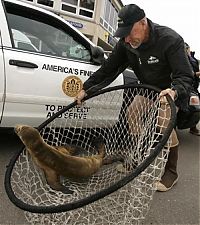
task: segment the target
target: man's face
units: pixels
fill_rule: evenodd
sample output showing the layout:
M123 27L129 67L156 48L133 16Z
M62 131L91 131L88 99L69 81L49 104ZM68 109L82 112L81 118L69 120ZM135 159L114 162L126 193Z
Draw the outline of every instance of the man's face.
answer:
M137 48L143 43L145 36L145 23L144 25L143 21L139 21L134 24L130 33L126 38L125 36L125 42L130 44L132 48L136 49Z

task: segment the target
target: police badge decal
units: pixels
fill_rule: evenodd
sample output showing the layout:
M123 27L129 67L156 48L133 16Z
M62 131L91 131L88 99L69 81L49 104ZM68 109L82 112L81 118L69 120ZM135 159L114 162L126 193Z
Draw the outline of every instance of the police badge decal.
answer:
M75 76L69 76L65 78L62 83L62 89L65 94L70 97L75 97L82 88L83 87L83 83L82 83L81 79Z

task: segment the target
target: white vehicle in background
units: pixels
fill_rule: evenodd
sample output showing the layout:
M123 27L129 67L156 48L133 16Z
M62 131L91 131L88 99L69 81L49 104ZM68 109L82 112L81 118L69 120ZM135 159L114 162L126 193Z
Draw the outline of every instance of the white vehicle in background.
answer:
M82 86L83 82L98 69L104 57L104 52L97 47L80 32L66 21L53 13L30 4L15 0L2 0L0 3L0 16L1 20L0 27L0 127L13 127L19 123L37 126L43 122L52 115L73 101L75 96ZM125 83L124 74L120 74L117 78L111 85L119 85ZM84 117L87 121L88 108L84 111ZM83 113L78 111L74 113Z

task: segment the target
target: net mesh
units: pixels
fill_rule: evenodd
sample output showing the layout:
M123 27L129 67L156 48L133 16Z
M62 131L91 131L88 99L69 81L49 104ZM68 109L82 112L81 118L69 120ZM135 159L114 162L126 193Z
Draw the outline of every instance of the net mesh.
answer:
M45 180L43 172L35 165L27 151L24 149L18 158L12 171L11 180L12 189L17 198L28 204L36 206L59 206L82 199L111 186L129 174L150 155L161 138L169 122L170 116L170 108L169 104L162 104L159 99L158 94L148 89L143 88L125 89L121 89L102 94L87 100L82 106L77 106L67 111L55 119L40 131L42 137L49 145L58 146L69 144L77 145L84 148L84 152L78 152L82 156L95 154L95 150L92 145L92 141L96 137L102 136L105 144L106 156L118 155L119 154L123 156L124 162L115 162L109 165L102 166L99 171L87 179L73 180L61 176L61 183L74 191L73 194L67 194L51 189ZM65 212L44 214L25 212L25 217L30 224L61 225L59 224L80 225L92 225L123 224L127 225L140 224L145 218L155 191L155 181L160 180L164 167L166 163L171 142L171 138L169 138L165 146L153 162L141 173L134 179L123 187L101 199L83 207L73 210Z

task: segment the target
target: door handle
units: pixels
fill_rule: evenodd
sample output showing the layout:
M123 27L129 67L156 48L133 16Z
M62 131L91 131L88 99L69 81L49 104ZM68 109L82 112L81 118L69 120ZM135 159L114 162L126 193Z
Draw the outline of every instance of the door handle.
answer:
M33 68L38 68L38 65L35 64L30 62L20 60L16 60L10 59L9 62L10 65L18 66L18 67Z

